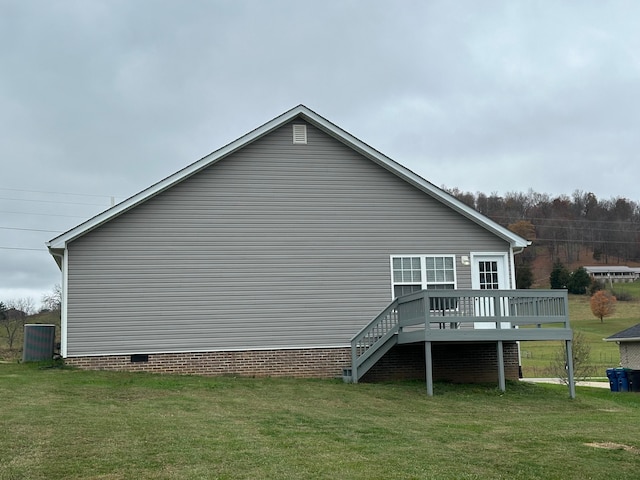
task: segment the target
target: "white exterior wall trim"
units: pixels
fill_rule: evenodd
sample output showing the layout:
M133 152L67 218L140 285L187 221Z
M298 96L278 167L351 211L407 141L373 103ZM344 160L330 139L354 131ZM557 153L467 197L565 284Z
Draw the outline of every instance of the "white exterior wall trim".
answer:
M268 122L245 135L133 196L116 205L46 243L49 250L66 248L68 243L140 204L207 167L292 120L298 117L312 124L424 192L508 242L512 248L526 247L531 243L474 210L405 167L379 152L314 112L303 105L299 105Z
M62 252L50 251L56 260L61 269L62 282L61 301L60 309L61 323L60 332L61 338L60 355L64 358L66 357L67 347L67 296L68 274L68 258L67 251L65 248Z
M61 314L61 346L60 355L65 359L67 355L67 328L68 324L67 317L68 293L68 258L69 256L66 247L63 254L62 281L62 291Z
M513 248L511 248L509 254L509 266L511 273L510 277L511 279L510 283L511 285L511 289L517 289L516 278L515 261L514 257L515 257L514 253Z

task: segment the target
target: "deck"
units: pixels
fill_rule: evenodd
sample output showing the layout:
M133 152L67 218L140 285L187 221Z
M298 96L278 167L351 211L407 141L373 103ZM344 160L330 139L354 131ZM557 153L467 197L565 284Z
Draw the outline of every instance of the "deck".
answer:
M562 290L423 290L396 299L354 337L351 342L352 358L351 381L356 382L387 352L395 345L400 344L424 342L425 346L427 374L427 391L432 396L431 357L431 342L495 342L498 350L500 389L505 390L504 367L502 352L502 341L529 341L560 340L566 342L570 392L571 398L575 396L571 347L572 333L569 323L567 292Z

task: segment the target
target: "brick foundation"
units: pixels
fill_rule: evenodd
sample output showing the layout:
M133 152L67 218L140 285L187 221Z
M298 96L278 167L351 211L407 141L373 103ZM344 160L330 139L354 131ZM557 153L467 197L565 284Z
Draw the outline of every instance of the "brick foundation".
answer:
M206 352L149 354L147 361L132 362L132 356L128 355L69 357L64 360L67 365L90 370L112 370L179 374L216 375L230 375L262 377L334 378L342 376L343 369L351 365L351 348L327 348L325 349L271 350Z
M459 383L493 383L498 381L497 352L497 343L469 343L459 344L437 343L432 344L433 377L435 381L449 381ZM423 343L422 344L397 345L390 351L373 367L365 374L361 381L370 382L398 379L417 379L424 380L426 375L425 366L425 352ZM519 374L517 342L503 342L505 376L506 380L518 380Z
M90 370L111 370L179 374L212 375L232 375L258 377L334 378L342 376L343 370L351 367L351 348L325 348L319 349L263 350L245 351L150 354L137 359L142 361L132 361L132 355L72 357L64 359L67 365ZM433 344L432 349L434 379L465 383L485 383L496 382L498 378L496 343L479 344L466 343L462 344ZM408 379L425 379L425 366L424 345L398 345L389 352L362 378L362 382ZM507 379L518 380L517 344L504 342L505 374Z

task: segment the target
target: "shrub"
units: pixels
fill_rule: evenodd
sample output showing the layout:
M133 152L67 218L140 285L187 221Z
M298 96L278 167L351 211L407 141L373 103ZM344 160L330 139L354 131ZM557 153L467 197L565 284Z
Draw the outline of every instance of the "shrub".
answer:
M632 295L628 292L624 291L618 291L614 289L611 293L615 296L616 300L626 302L633 301L634 299Z
M591 297L592 296L597 292L603 289L603 288L602 284L598 281L594 279L591 282L588 289L588 293Z

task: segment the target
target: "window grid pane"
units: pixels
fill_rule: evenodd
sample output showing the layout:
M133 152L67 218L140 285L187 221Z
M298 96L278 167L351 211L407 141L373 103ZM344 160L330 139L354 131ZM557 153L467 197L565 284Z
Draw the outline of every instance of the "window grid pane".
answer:
M394 297L403 295L423 289L455 289L455 257L442 255L438 256L430 256L400 257L393 257L391 264L392 265L393 291Z
M481 290L493 290L499 288L498 277L498 267L497 262L493 261L483 261L479 263L479 282Z
M425 262L427 270L426 274L427 286L431 284L452 284L455 288L454 281L455 277L454 272L454 262L452 257L440 256L435 256L431 257L426 257L426 262Z
M392 262L393 268L393 279L394 283L422 283L421 262L420 257L395 257Z

